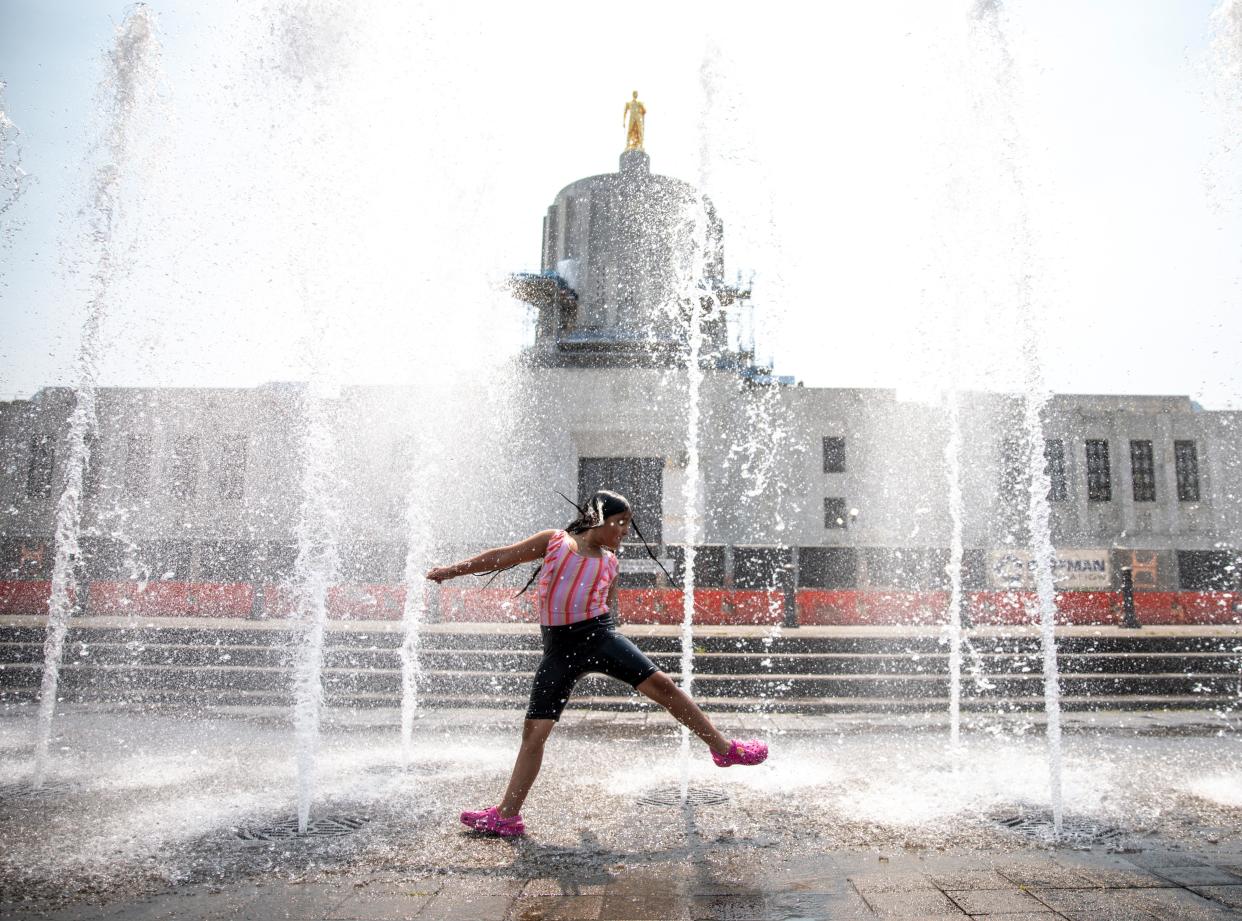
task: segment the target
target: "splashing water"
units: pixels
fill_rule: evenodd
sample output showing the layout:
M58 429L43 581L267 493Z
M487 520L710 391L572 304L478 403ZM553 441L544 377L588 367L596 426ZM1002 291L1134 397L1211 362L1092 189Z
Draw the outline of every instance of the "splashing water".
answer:
M685 261L680 267L680 283L669 311L684 309L689 350L687 355L686 464L683 479L683 506L684 522L682 576L683 609L680 636L680 655L681 689L689 696L693 696L694 664L693 630L695 587L696 542L699 538L698 497L701 486L699 446L700 398L704 376L700 361L703 343L701 300L699 291L707 252L699 247L699 242L706 239L707 223L701 200L688 204L686 218L694 227L688 251L681 254ZM685 805L688 799L690 770L690 731L683 724L679 751L681 803ZM700 124L700 172L704 173L710 159L705 132ZM700 72L700 85L710 100L710 79L705 60Z
M1236 150L1237 131L1242 127L1242 0L1222 0L1210 16L1213 35L1210 51L1211 64L1216 85L1216 93L1224 128L1224 147Z
M949 510L951 526L948 571L950 586L948 613L950 739L952 748L956 751L960 745L961 674L962 670L962 569L964 553L963 546L963 504L961 478L961 425L958 393L954 391L947 396L948 437L944 451Z
M1051 539L1049 503L1050 478L1045 464L1042 413L1049 397L1042 391L1037 362L1031 362L1032 375L1026 399L1024 420L1029 444L1029 517L1044 674L1044 690L1049 766L1050 793L1054 819L1053 834L1060 835L1063 815L1063 796L1062 785L1063 763L1061 735L1060 693L1055 633L1056 600L1053 573L1054 551Z
M406 536L408 540L404 574L405 594L402 615L403 639L400 651L402 685L401 708L401 749L403 762L408 769L413 764L414 722L418 708L418 693L422 672L420 655L421 627L426 615L426 581L423 574L432 566L429 554L431 540L429 503L425 501L425 489L430 477L424 464L414 462L409 473L406 507Z
M321 673L329 587L339 580L338 536L340 525L337 478L334 473L336 449L329 400L308 387L303 396L305 427L302 445L302 504L297 530L298 553L294 569L297 627L301 635L293 675L294 706L293 713L297 748L299 832L306 832L313 793L323 691Z
M999 159L1013 205L1008 231L1013 259L1013 301L1019 326L1024 390L1023 429L1027 447L1028 493L1027 511L1043 665L1047 749L1054 838L1061 834L1063 814L1062 756L1059 681L1055 634L1056 607L1049 502L1050 481L1044 456L1043 412L1049 398L1042 376L1032 283L1033 261L1028 195L1020 162L1025 151L1016 117L1014 101L1018 87L1015 64L1004 28L1000 0L979 0L974 9L972 33L982 58L989 63L996 96L994 104L1003 153Z
M703 345L701 281L704 251L698 246L706 230L705 214L700 203L695 203L689 216L695 226L690 252L684 254L687 259L678 301L687 311L685 318L688 333L686 427L686 463L683 482L684 519L682 588L683 606L680 641L681 688L689 696L693 696L694 666L693 625L694 618L696 543L699 539L699 495L701 484L699 446L700 398L704 375L701 363ZM690 764L690 732L683 724L681 728L680 764L681 768L681 797L684 804L688 795Z
M7 248L12 242L17 229L16 223L9 217L9 212L25 192L31 178L22 166L22 151L19 141L21 132L9 117L5 109L4 93L6 84L0 80L0 248Z
M304 350L310 365L310 381L302 394L301 501L296 534L298 551L290 589L295 602L295 625L300 635L295 652L292 686L297 768L297 820L300 834L307 830L314 791L323 699L322 666L330 587L339 581L341 517L339 463L333 395L340 393L331 346L334 314L350 311L350 290L336 272L349 261L349 253L336 246L331 235L336 216L342 213L340 163L326 152L335 149L329 141L335 122L324 113L337 102L334 95L352 59L355 24L346 6L333 0L291 0L270 10L272 69L282 77L289 103L284 120L293 126L294 152L308 151L290 165L301 182L292 186L278 205L288 211L289 224L303 229L290 254L291 273L311 322ZM306 196L306 188L317 190L315 195Z
M704 375L699 362L703 343L701 307L696 293L691 302L689 320L689 354L687 362L688 395L686 443L687 459L684 482L684 507L685 521L683 575L683 615L681 633L681 660L682 688L689 697L693 695L694 661L693 628L695 587L695 545L699 538L698 521L698 495L700 487L699 442L700 391ZM689 729L683 725L681 729L681 795L683 804L688 796L690 752Z
M62 490L57 504L54 535L55 547L36 731L34 785L41 788L46 773L49 745L57 700L60 667L65 637L76 600L75 575L81 554L80 542L84 478L90 462L90 442L96 427L96 387L101 331L115 278L122 266L113 241L120 215L120 187L129 159L134 118L155 90L159 48L153 16L145 5L139 3L129 12L116 33L100 95L107 100L107 121L102 142L106 161L95 170L92 181L90 243L93 249L91 281L92 291L86 310L76 362L75 404L68 425L66 462Z
M1235 80L1242 81L1242 0L1221 0L1220 4L1211 14L1213 22L1217 25L1219 41L1228 44L1233 50L1233 66L1230 74Z
M764 537L774 543L779 543L790 507L797 505L797 499L782 473L807 450L795 433L796 421L791 418L780 387L770 386L758 390L744 389L738 395L738 413L743 421L740 428L747 436L732 439L723 461L725 467L736 467L742 491L728 500L734 507L771 524Z

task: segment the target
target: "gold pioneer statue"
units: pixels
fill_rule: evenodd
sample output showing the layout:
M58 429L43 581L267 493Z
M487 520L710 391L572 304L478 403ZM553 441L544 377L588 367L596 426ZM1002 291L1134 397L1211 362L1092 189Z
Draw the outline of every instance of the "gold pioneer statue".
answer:
M646 112L645 106L639 101L637 91L633 91L633 99L626 103L623 115L623 121L627 128L627 137L626 150L643 150L645 116Z

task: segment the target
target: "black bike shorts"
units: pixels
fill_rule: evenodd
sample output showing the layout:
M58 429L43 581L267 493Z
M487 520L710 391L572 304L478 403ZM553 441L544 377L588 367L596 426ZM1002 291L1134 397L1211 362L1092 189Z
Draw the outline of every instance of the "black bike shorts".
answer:
M617 632L615 622L609 613L583 622L559 626L540 626L544 655L535 673L526 719L559 719L576 682L582 675L592 672L602 673L636 687L660 669L627 638Z

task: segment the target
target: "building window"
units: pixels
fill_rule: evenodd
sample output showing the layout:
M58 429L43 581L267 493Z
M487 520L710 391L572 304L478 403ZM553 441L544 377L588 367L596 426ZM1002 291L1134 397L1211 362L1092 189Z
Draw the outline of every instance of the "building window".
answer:
M1200 494L1199 477L1196 445L1194 441L1184 440L1179 440L1174 443L1177 489L1179 501L1194 502L1200 501Z
M725 583L725 547L721 545L697 545L695 549L694 578L696 586L722 588ZM685 545L667 545L665 551L672 564L669 568L673 586L679 586L683 583L685 572Z
M1237 551L1220 550L1202 551L1190 551L1176 550L1175 554L1177 563L1178 583L1182 591L1202 591L1235 592L1242 590L1242 568Z
M747 590L764 590L769 591L793 588L792 554L790 548L782 547L745 547L739 546L734 549L734 583L736 588Z
M245 434L235 433L225 435L221 447L219 474L219 493L224 500L236 501L243 498L247 456L248 438Z
M1004 438L1000 444L998 492L1002 499L1015 497L1022 488L1024 476L1027 466L1021 439L1013 438Z
M131 495L140 495L146 492L149 483L152 454L150 437L146 434L136 433L127 436L126 445L126 464L124 474L124 490Z
M30 459L27 474L27 486L26 490L28 498L47 498L51 495L55 464L55 452L52 442L51 436L43 435L32 438L30 442Z
M845 498L839 497L830 497L824 499L825 519L825 529L846 529L848 524L848 512Z
M1068 481L1066 471L1064 441L1060 439L1046 439L1044 448L1045 470L1049 480L1048 501L1066 501L1068 497Z
M1131 440L1130 450L1133 490L1133 498L1135 502L1156 502L1156 488L1153 453L1153 443L1149 440Z
M853 547L800 547L798 551L799 564L798 575L798 586L812 588L855 588L858 583L857 575L858 567L858 550Z
M1111 501L1111 476L1109 458L1109 445L1107 440L1088 439L1086 445L1088 500L1096 502Z
M662 507L664 458L611 457L607 458L594 458L584 457L579 459L578 480L578 503L583 504L597 490L606 489L619 493L628 499L633 510L633 526L628 541L638 541L638 532L654 547L662 543Z
M845 438L841 437L823 437L823 467L825 473L844 473L846 469Z
M175 498L185 500L192 499L196 496L199 465L199 450L197 437L190 435L181 435L174 439L170 471L171 477L170 491Z

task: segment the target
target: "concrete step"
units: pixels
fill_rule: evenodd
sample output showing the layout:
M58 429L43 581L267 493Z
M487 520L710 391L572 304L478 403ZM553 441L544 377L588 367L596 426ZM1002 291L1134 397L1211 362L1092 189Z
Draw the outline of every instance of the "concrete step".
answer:
M695 631L695 652L758 655L829 654L920 655L944 654L947 650L940 628L812 628L786 629L776 636L767 635L763 629L707 627ZM217 626L187 626L176 620L160 623L145 619L132 622L117 618L88 618L72 622L68 643L121 643L141 647L169 645L287 648L297 642L298 633L283 621L223 621ZM1201 629L1156 627L1124 632L1113 628L1058 628L1057 646L1061 654L1116 653L1211 653L1242 656L1242 630L1234 628ZM539 651L540 641L537 627L527 624L437 624L424 626L419 641L423 650L469 650ZM404 640L398 623L360 624L332 622L326 636L325 648L396 650ZM988 654L1039 655L1040 636L1029 628L987 628L966 632L966 638L978 652ZM623 630L649 654L680 654L680 636L671 628L634 625ZM43 644L44 631L40 623L0 624L0 643Z
M294 701L289 691L226 689L203 693L164 688L114 687L63 690L59 699L72 702L99 702L138 707L144 711L161 708L179 712L205 711L216 707L255 711L265 709L287 714ZM708 712L796 712L810 714L903 714L947 712L948 698L905 699L808 697L794 702L752 697L715 698L696 694L696 701ZM1220 709L1237 704L1237 695L1198 695L1182 696L1121 695L1105 697L1061 697L1061 708L1067 712L1128 712ZM528 700L525 695L419 695L419 707L427 709L492 709L512 711L514 722L520 721ZM989 699L965 695L960 706L965 713L1037 713L1044 710L1043 696ZM383 693L342 693L326 690L323 704L328 713L367 709L399 709L399 698ZM645 697L633 694L596 697L575 694L567 709L627 712L659 712ZM37 686L28 688L0 688L0 705L31 704L37 699Z
M948 674L949 654L808 653L765 655L731 652L706 652L695 655L695 671L701 674ZM259 668L280 668L289 665L294 647L213 644L205 646L181 643L153 645L110 642L78 642L66 645L65 664L152 666L241 666ZM1141 674L1156 673L1237 674L1242 668L1242 655L1216 652L1081 653L1058 651L1059 670L1064 674ZM539 650L468 649L450 650L420 649L419 660L424 670L532 673L542 657ZM328 668L367 670L400 668L399 648L345 648L333 646L325 648L324 665ZM1042 671L1042 654L988 653L963 657L966 671L978 667L985 675L1018 675ZM43 658L42 644L0 642L0 663L40 663ZM656 653L651 657L665 672L680 667L680 654Z
M696 695L726 708L812 712L863 711L872 708L910 712L943 708L949 692L948 655L938 630L882 628L810 628L774 636L758 628L709 628L696 638ZM130 620L93 618L73 623L65 647L60 686L62 696L72 699L159 701L191 708L233 701L239 706L285 706L289 702L291 656L301 639L285 622L170 623L150 626ZM1236 705L1242 694L1242 631L1218 628L1140 633L1107 629L1102 632L1075 628L1057 634L1063 698L1087 709L1127 706L1126 700L1164 707ZM532 673L541 657L537 632L528 625L430 625L422 634L420 696L426 707L499 706L524 709ZM397 707L401 693L400 630L393 624L334 624L325 638L323 682L328 703L348 707ZM1042 658L1036 634L1012 630L972 633L974 653L964 656L962 688L964 707L1042 708ZM0 622L0 700L26 700L37 692L43 654L43 628L39 624ZM680 636L665 626L627 630L665 671L678 678ZM612 708L642 706L628 686L596 674L581 679L574 697Z
M753 697L790 702L816 697L910 699L946 697L950 686L945 674L695 674L695 691L709 697ZM290 669L233 665L111 665L80 661L64 663L60 672L60 688L77 691L111 688L175 688L185 693L240 689L260 691L288 687L292 673ZM1062 674L1059 685L1066 696L1102 696L1125 695L1172 696L1237 693L1240 679L1237 674L1155 673L1147 674ZM531 675L524 672L424 670L419 685L428 696L486 694L524 697L529 690ZM325 668L322 672L322 684L327 692L386 694L398 699L403 680L399 669L353 669ZM992 675L979 684L966 675L962 689L973 696L997 698L1037 696L1042 692L1043 676L1035 673L1019 675ZM11 663L0 669L0 688L21 688L37 686L41 667L33 663ZM576 691L587 696L609 696L631 693L628 685L593 673L579 680ZM676 681L681 675L669 672Z

